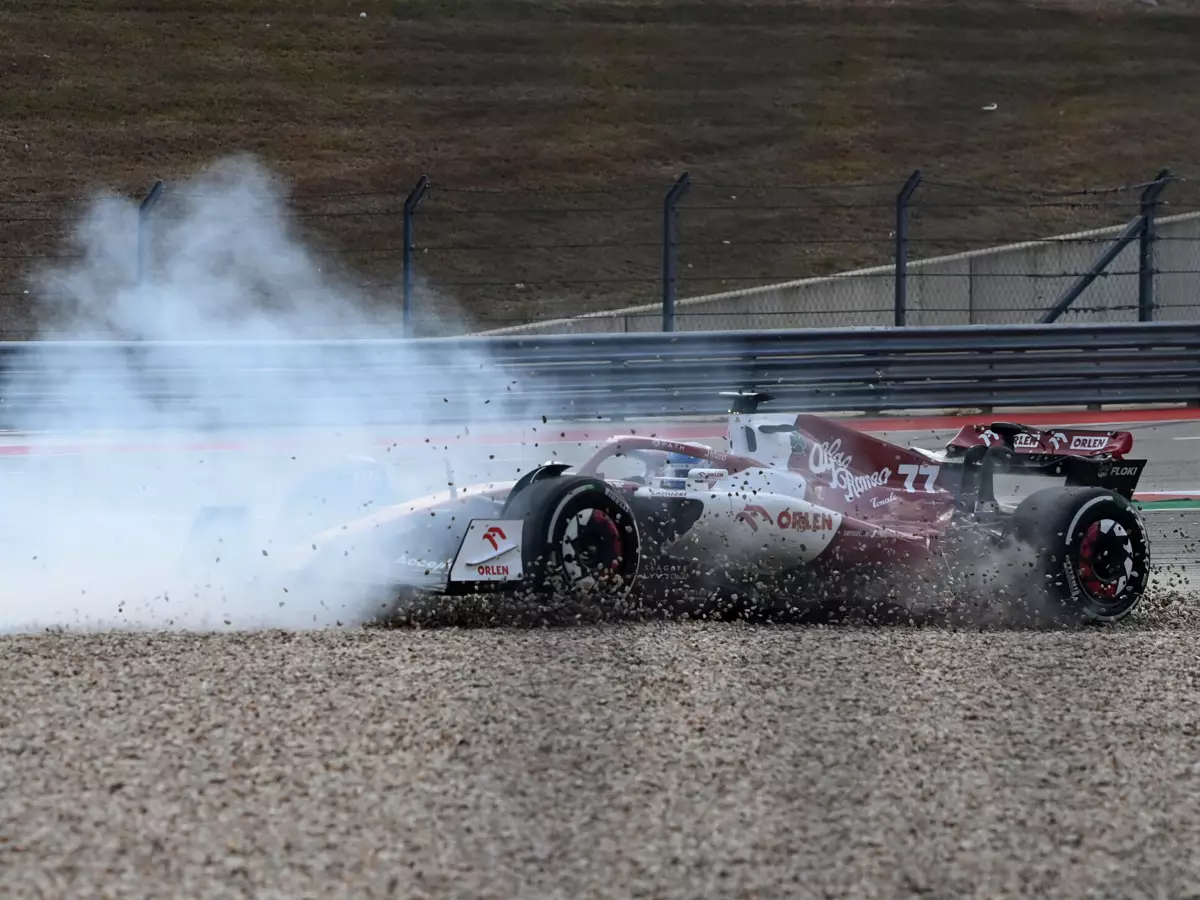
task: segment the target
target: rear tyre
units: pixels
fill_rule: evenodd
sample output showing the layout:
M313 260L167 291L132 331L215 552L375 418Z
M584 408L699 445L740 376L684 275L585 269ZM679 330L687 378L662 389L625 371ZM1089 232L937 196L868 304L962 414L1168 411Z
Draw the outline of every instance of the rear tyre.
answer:
M1106 489L1091 487L1048 488L1030 495L1016 508L1009 530L1011 537L1030 547L1034 555L1033 574L1066 619L1078 622L1114 623L1121 620L1134 610L1144 594L1149 579L1150 555L1145 525L1138 511L1125 498Z
M638 575L640 556L640 536L634 512L625 497L601 479L571 475L533 482L510 498L502 517L522 520L523 565L527 590L537 595L612 603L626 596Z

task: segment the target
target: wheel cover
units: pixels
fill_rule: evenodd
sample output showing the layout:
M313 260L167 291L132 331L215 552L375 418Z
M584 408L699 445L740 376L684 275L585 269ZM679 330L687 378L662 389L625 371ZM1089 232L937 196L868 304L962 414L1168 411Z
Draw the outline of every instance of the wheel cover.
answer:
M570 585L580 587L591 587L597 584L596 573L619 573L624 555L624 545L617 522L603 509L586 508L580 510L568 519L560 548L564 572Z
M1132 540L1126 528L1112 518L1103 518L1092 522L1087 526L1079 547L1076 569L1081 584L1088 593L1103 603L1117 600L1134 576L1134 549Z

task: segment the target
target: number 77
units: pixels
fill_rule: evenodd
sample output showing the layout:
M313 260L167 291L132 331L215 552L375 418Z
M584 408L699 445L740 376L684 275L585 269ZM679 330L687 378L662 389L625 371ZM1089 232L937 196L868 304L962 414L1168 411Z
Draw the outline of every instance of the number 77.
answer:
M932 493L936 479L941 468L936 465L927 465L903 464L898 466L898 473L906 476L904 487L905 492L915 492L915 481L918 475L925 477L924 492Z

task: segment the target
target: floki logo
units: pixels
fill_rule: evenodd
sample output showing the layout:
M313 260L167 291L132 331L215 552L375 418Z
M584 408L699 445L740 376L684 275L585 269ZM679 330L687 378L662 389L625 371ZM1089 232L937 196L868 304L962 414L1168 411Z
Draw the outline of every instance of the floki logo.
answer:
M845 490L845 500L852 501L865 492L885 485L894 473L886 467L869 474L856 474L850 469L854 458L841 452L841 442L840 438L831 442L814 443L810 452L809 467L814 474L831 474L830 482L833 487Z

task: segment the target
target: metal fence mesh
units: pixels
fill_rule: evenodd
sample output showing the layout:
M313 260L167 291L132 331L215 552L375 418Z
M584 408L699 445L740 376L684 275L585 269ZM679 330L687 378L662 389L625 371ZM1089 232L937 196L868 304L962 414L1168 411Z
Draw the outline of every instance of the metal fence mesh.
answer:
M245 279L246 290L266 306L294 303L354 304L394 331L406 297L414 335L500 330L582 332L662 330L665 298L673 298L676 330L739 329L1037 322L1088 278L1058 321L1136 321L1144 306L1157 319L1200 319L1200 188L1187 177L1173 176L1152 211L1155 227L1147 258L1136 238L1102 265L1098 264L1141 210L1147 184L1054 192L1002 189L923 177L904 205L897 201L904 179L833 185L715 183L697 177L686 185L670 213L664 206L670 181L587 190L490 190L432 183L411 217L412 257L405 257L405 199L411 186L320 196L223 196L220 220L248 254L257 247L260 275ZM84 256L104 272L97 292L156 278L180 251L180 223L190 229L206 187L169 183L139 228L138 205L146 191L126 188L99 202L85 195L0 198L0 330L5 339L29 338L71 311L72 298L57 293ZM301 254L312 277L288 279L274 256ZM268 221L274 242L239 223Z

